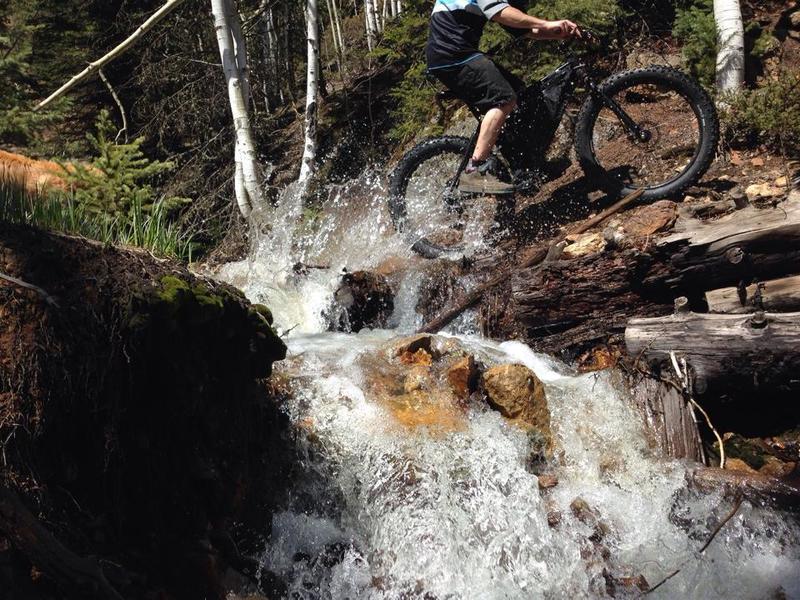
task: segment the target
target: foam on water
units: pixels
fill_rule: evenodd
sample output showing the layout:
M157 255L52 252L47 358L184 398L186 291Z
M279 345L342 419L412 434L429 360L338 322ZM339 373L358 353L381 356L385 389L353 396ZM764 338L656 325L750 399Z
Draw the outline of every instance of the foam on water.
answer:
M657 458L624 392L608 373L581 375L515 341L496 343L472 336L457 339L485 364L521 363L532 369L545 384L558 451L558 485L544 495L527 465L530 451L528 436L481 403L469 406L465 428L446 432L398 427L383 406L368 395L371 374L359 356L377 353L398 331L367 331L354 335L327 333L325 316L342 269L371 269L389 256L410 257L409 242L391 231L385 208L385 195L377 179L367 177L335 192L312 224L295 197L287 193L259 230L250 258L223 268L221 276L244 290L251 300L270 305L280 331L289 331L290 359L275 367L290 380L294 396L285 409L301 434L298 447L300 475L283 510L276 514L262 564L288 581L292 598L453 598L523 598L604 597L607 593L604 569L618 577L643 575L652 586L677 569L681 571L651 595L664 598L800 598L800 531L785 515L744 503L702 555L699 549L731 508L730 501L686 490L686 465ZM410 268L401 280L392 323L401 331L413 331L420 323L414 310L422 274ZM596 509L608 530L601 542L609 553L587 540L594 531L574 516L569 505L578 496ZM327 267L298 277L292 268L297 262ZM474 329L467 314L455 331ZM635 588L617 589L617 597L640 594ZM547 522L559 513L561 522L553 528Z
M685 490L685 467L679 462L656 459L648 444L642 424L609 374L578 375L518 343L497 344L475 339L460 339L485 364L524 362L545 382L554 431L561 449L558 486L544 496L525 464L529 450L526 434L483 406L470 406L467 428L446 433L396 427L383 407L369 398L363 384L370 375L357 359L360 353L378 353L391 332L371 332L367 334L301 337L292 342L292 352L303 360L291 363L286 375L300 377L290 409L294 422L314 423L306 466L308 489L298 492L303 510L281 514L263 564L292 580L292 592L303 598L398 598L402 597L503 598L601 597L607 594L603 568L620 577L642 575L653 585L680 567L681 571L652 595L667 598L764 598L781 590L788 597L800 596L798 530L780 515L745 503L702 556L697 551L732 506L718 496L699 496ZM608 529L603 542L611 556L605 561L588 540L593 530L573 516L568 506L578 496L597 510ZM339 542L345 557L328 570L289 557L318 554L321 547ZM553 529L548 524L548 513L561 512L561 523Z

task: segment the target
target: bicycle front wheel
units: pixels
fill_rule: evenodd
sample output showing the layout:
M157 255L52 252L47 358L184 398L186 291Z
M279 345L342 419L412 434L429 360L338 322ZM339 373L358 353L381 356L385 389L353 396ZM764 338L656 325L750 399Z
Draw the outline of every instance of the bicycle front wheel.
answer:
M644 139L634 137L614 112L606 106L598 94L586 100L579 116L576 131L576 150L582 169L608 193L623 195L644 188L642 199L647 201L676 196L698 181L708 169L715 155L719 134L718 117L712 100L697 82L676 69L658 66L617 73L600 84L600 92L616 102L644 133Z

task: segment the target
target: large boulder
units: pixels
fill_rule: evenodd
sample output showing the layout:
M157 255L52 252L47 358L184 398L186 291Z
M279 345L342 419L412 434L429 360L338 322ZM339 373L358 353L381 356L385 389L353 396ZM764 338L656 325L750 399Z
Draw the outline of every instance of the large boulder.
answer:
M483 385L489 404L507 418L528 429L536 430L544 439L548 448L552 446L552 435L550 427L550 416L543 384L531 370L520 364L507 364L488 369L483 375Z

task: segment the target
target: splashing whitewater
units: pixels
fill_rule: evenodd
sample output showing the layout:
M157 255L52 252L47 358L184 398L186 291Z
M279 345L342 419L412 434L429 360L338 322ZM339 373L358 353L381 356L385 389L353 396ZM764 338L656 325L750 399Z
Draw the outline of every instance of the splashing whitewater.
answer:
M800 528L786 515L745 502L702 555L699 550L731 508L730 500L686 489L686 464L657 457L624 389L610 372L581 375L517 342L496 343L474 336L467 316L451 332L459 344L487 366L522 362L544 382L559 456L558 485L545 493L527 465L530 451L527 435L479 402L470 403L458 428L403 427L370 392L371 371L363 357L380 355L395 336L412 331L420 324L414 308L424 265L409 253L407 240L393 232L385 210L385 194L377 178L368 176L335 190L321 213L309 217L289 191L283 196L246 261L225 265L219 276L242 288L251 300L271 306L279 329L287 332L290 357L278 370L290 381L293 396L286 409L297 428L300 475L283 511L276 514L261 564L288 582L289 597L309 599L638 597L643 592L632 583L642 577L652 586L680 568L680 572L650 595L663 598L800 598ZM342 269L372 269L391 256L407 263L399 284L392 330L329 334L325 317ZM577 497L595 510L603 524L602 540L597 544L597 533L569 508ZM299 276L292 267L297 263L326 266Z

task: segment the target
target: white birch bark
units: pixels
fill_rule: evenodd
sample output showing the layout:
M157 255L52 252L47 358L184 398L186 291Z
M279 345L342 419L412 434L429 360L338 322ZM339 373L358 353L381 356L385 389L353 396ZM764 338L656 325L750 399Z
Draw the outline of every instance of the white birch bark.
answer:
M316 137L317 119L317 99L319 80L319 34L317 0L307 0L306 12L307 26L307 64L306 97L305 132L304 149L298 181L302 194L307 188L314 170L314 162L316 157L317 141Z
M745 70L744 39L744 31L741 10L739 0L713 0L713 6L718 38L718 48L716 66L716 80L718 92L730 92L738 90L743 85Z
M330 0L333 10L334 15L335 33L338 38L339 45L343 58L345 53L345 45L342 33L341 26L341 20L339 14L337 3L337 0Z
M242 214L247 217L254 207L260 205L262 201L260 172L257 163L254 141L249 119L248 108L244 93L242 75L236 60L236 51L229 17L232 10L231 0L211 0L212 10L223 69L227 85L230 106L236 135L235 158L236 169L234 185L237 203Z
M252 94L250 85L249 68L245 39L242 32L240 16L234 4L234 0L227 0L227 7L228 12L227 17L234 45L235 58L241 81L242 93L246 106L250 107L251 98Z
M375 0L365 0L365 8L364 12L365 18L368 49L372 51L376 44L376 39L379 28L378 30L377 16L375 6Z
M325 0L328 14L329 18L331 37L333 42L334 50L337 57L337 63L341 55L338 38L336 32L334 20L331 0Z
M381 13L380 20L380 30L383 31L385 27L385 23L388 17L388 10L389 0L383 0Z

